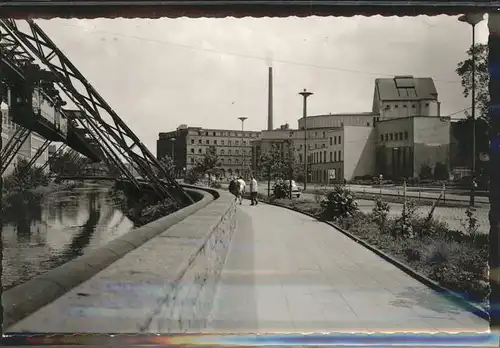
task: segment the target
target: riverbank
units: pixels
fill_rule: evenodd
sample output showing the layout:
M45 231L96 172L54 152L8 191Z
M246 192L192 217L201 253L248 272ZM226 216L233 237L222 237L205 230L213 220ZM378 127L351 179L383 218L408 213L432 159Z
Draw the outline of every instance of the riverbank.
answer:
M337 200L333 194L329 200L324 198L323 203L304 199L300 200L280 199L268 201L269 203L290 208L316 217L321 220L330 222L391 257L449 290L460 295L468 301L479 305L483 308L487 308L487 302L489 291L489 287L487 274L488 236L450 229L446 222L418 215L418 208L406 213L405 219L400 216L390 217L380 207L371 213L364 213L355 208L351 213L346 213L349 209L342 203L342 199ZM334 212L341 214L336 217ZM266 197L260 197L266 202ZM349 191L344 194L349 195Z
M25 282L92 250L108 243L133 229L133 224L115 204L109 192L109 185L102 187L96 184L65 183L60 185L51 185L40 190L44 192L38 207L30 207L40 212L35 218L30 211L17 210L8 223L4 221L2 228L3 259L2 285L5 290Z

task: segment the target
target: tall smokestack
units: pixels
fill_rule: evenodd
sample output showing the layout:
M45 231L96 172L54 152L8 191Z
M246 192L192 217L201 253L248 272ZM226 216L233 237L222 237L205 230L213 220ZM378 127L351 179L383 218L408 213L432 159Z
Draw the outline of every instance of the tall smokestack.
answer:
M268 130L271 131L273 130L273 75L272 68L270 65L269 69L268 96Z

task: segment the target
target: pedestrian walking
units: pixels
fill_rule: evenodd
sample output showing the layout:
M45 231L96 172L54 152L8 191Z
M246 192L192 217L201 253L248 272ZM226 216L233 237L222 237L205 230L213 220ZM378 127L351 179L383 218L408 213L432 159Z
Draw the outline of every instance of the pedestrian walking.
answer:
M237 197L239 200L241 206L242 202L243 196L245 192L246 184L242 176L240 176L237 181L238 185L238 192Z
M250 187L251 203L252 206L258 204L257 196L258 192L258 185L257 181L253 175L251 175Z
M229 184L229 192L235 196L235 202L238 198L239 186L239 184L236 179L237 178L232 177Z

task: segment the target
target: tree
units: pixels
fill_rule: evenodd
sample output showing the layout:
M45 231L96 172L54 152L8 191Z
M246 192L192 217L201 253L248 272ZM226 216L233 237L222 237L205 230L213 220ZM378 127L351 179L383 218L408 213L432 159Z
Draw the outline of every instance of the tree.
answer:
M222 170L219 157L218 157L215 146L210 146L207 150L202 159L196 163L195 168L196 171L201 174L205 174L214 175L219 174Z
M456 73L460 76L463 89L463 94L465 98L470 98L472 86L472 71L473 63L472 58L473 48L475 51L475 82L476 80L475 89L476 110L478 110L477 118L481 118L489 124L488 119L488 107L490 98L489 89L488 55L489 52L487 44L477 44L467 51L467 59L458 63ZM470 117L470 111L466 111L466 115Z
M446 164L439 162L438 161L435 165L434 170L434 179L439 180L448 180L449 176L448 168L447 168Z
M174 177L175 165L175 164L173 160L170 156L166 155L164 157L160 158L159 163L164 167L165 171L169 176ZM161 176L163 176L161 173L160 176L163 179Z
M80 175L86 171L86 166L85 161L82 160L82 156L73 154L72 152L65 152L61 154L57 154L53 156L49 159L50 167L51 172L60 175Z

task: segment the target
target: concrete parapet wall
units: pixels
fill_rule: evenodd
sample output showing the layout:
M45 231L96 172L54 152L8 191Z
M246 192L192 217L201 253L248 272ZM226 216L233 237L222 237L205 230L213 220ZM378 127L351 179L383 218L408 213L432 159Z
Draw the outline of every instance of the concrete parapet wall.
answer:
M2 306L4 311L3 324L7 327L22 319L61 296L76 286L87 280L122 257L129 252L139 247L143 244L191 215L211 202L218 197L218 193L215 194L209 190L203 190L190 187L186 187L196 203L153 222L135 229L105 245L45 273L7 291L2 294Z
M40 332L65 332L124 333L145 332L160 333L193 331L198 332L205 326L212 308L215 291L233 233L236 227L236 207L233 196L221 191L208 190L218 198L130 252L85 282L75 287L54 301L14 325L8 327L7 332L35 331Z

